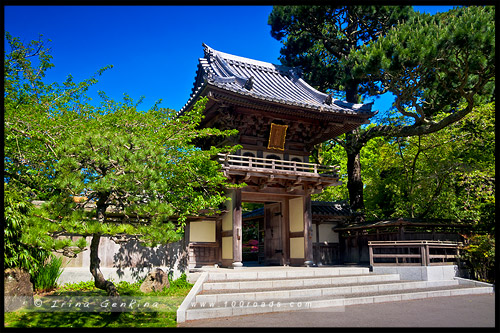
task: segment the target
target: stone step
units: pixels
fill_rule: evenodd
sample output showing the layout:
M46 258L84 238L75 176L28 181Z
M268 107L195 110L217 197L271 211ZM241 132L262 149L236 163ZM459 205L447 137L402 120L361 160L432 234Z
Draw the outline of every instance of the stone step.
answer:
M207 293L202 292L196 296L193 304L210 303L222 304L226 302L255 301L271 301L292 299L297 300L302 298L309 299L312 297L318 298L328 296L340 296L347 297L351 295L367 294L415 289L441 287L456 286L460 284L455 280L444 280L442 281L395 281L374 283L355 284L347 286L332 286L306 287L290 289L272 290L255 290L243 292Z
M267 279L255 281L240 280L236 280L225 282L205 282L203 285L203 293L216 293L240 291L265 290L279 290L289 288L312 288L324 286L337 286L355 284L383 282L396 281L400 280L399 274L366 274L362 275L331 276L319 277L296 278L280 279Z
M354 275L364 275L369 274L369 267L317 267L313 268L305 267L301 268L295 267L292 269L286 269L252 270L238 270L230 272L214 270L208 272L208 281L213 282L222 281L226 282L231 281L251 281L277 279L302 278L323 277Z
M445 287L442 286L404 290L380 291L376 293L366 294L348 294L344 295L302 298L297 299L293 298L289 299L285 302L273 301L253 301L226 302L218 306L207 303L203 307L199 306L188 309L185 313L183 320L192 320L264 313L283 311L293 311L311 309L317 309L327 307L337 307L339 312L344 311L344 307L349 305L408 300L435 297L474 294L493 293L493 287L473 287L459 284Z

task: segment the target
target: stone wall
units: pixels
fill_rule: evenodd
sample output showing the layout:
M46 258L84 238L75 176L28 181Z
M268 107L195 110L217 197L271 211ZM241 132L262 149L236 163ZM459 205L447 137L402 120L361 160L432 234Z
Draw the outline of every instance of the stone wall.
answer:
M99 248L99 254L101 271L106 279L112 279L116 282L123 281L134 282L145 277L149 271L157 267L168 273L172 272L174 280L187 270L187 254L185 240L152 248L141 246L137 240L129 240L125 243L117 244L108 237L103 236L100 241ZM89 270L90 264L90 251L89 246L91 241L91 237L86 237L87 245L86 250L80 253L74 258L69 258L56 253L56 255L63 257L63 272L58 280L58 284L71 283L93 280ZM82 236L70 236L74 241Z

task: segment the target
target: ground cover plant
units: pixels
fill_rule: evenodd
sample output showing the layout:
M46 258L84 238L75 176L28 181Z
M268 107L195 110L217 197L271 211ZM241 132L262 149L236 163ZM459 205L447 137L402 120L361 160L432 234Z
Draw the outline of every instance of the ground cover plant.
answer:
M169 311L147 312L139 311L131 311L113 312L109 311L89 312L76 311L68 312L28 312L22 309L18 311L5 313L4 327L28 328L35 327L159 327L176 327L176 310L190 290L192 286L186 279L185 274L175 280L169 279L170 287L161 291L144 294L139 289L142 281L131 283L123 281L115 284L120 295L125 299L134 299L139 300L144 298L159 299L168 306ZM105 291L95 287L94 280L59 286L49 293L39 293L35 295L35 301L52 297L81 297L90 299L99 297L104 299L108 298Z

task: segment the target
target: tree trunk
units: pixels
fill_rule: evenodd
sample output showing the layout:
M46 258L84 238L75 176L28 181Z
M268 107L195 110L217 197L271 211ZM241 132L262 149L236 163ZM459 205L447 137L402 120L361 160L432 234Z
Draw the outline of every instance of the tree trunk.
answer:
M363 184L361 174L360 154L360 150L356 149L357 150L347 150L347 165L348 179L347 186L349 194L350 204L352 210L354 211L363 213L364 209L363 188Z
M103 275L100 270L100 260L98 256L98 249L100 241L101 235L98 233L94 233L92 239L90 247L90 271L94 278L96 288L98 288L106 291L109 296L120 296L116 288L112 282L105 279Z

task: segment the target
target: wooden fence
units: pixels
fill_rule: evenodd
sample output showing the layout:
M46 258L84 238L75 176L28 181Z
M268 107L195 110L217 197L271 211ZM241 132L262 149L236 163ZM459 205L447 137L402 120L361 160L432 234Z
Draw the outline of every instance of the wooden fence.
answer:
M378 265L417 265L426 266L433 265L456 264L458 259L459 251L461 244L457 242L435 241L430 241L425 240L421 241L368 241L370 264L371 266Z

